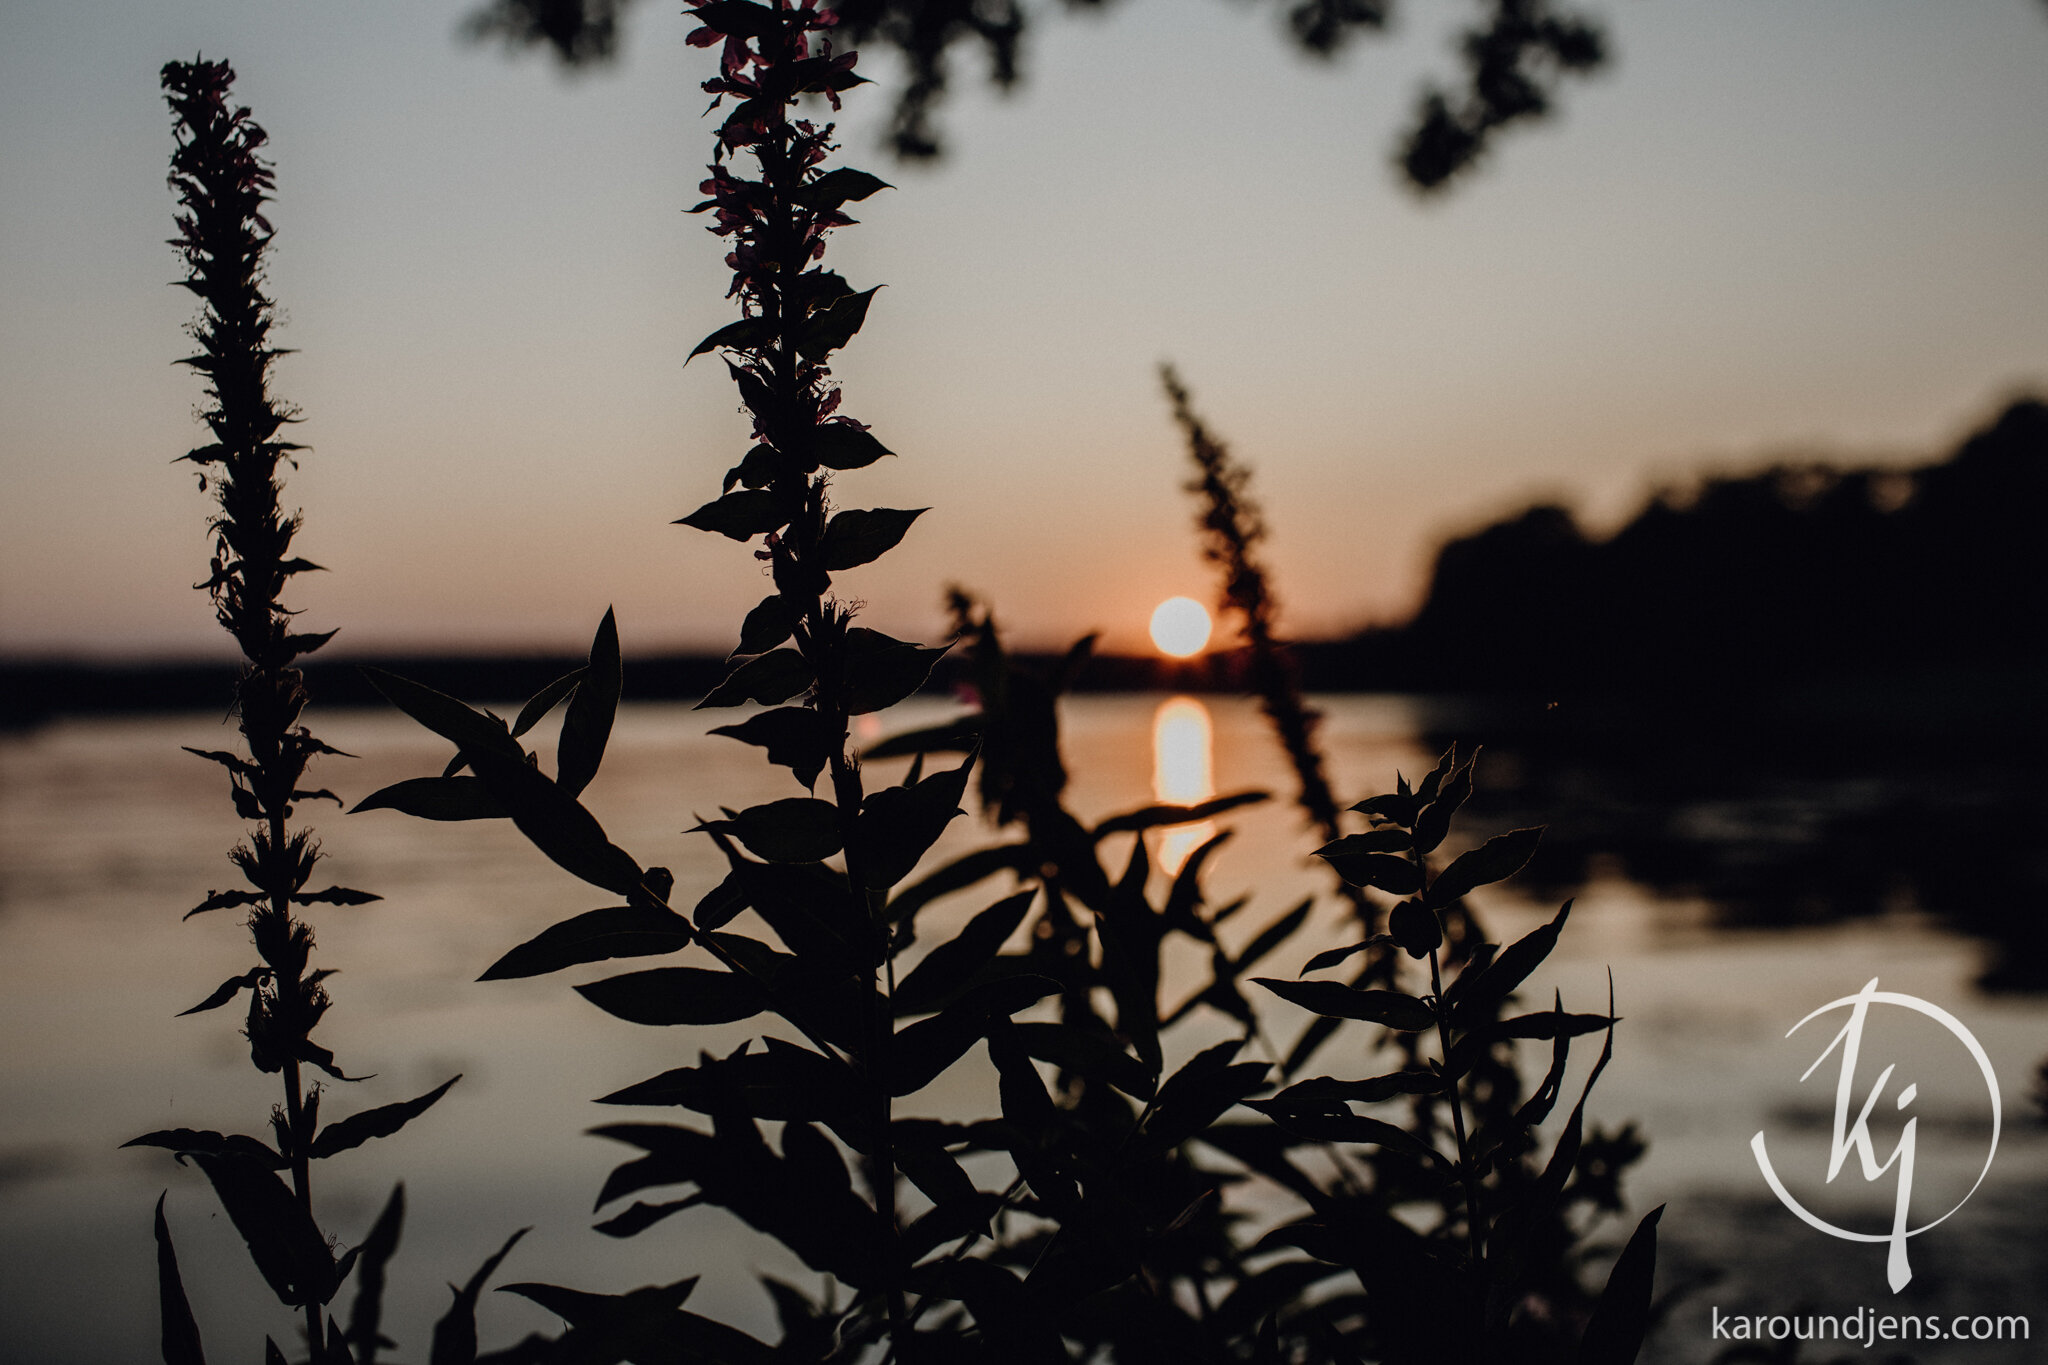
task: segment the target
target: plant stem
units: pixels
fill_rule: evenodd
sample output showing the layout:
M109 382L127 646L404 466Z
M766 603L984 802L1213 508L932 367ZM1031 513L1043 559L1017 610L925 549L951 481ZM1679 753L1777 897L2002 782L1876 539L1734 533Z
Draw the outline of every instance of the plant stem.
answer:
M1460 1180L1465 1194L1468 1245L1474 1272L1478 1273L1482 1265L1481 1223L1477 1187L1477 1173L1472 1169L1458 1082L1453 1078L1448 1095L1459 1162ZM1447 1073L1449 1066L1451 1047L1447 1010L1444 1004L1439 948L1432 948L1429 955L1438 1037Z

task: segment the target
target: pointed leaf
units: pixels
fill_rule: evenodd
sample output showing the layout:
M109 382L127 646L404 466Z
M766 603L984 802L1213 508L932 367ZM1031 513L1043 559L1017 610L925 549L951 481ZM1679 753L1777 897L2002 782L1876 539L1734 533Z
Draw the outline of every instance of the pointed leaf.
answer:
M758 655L773 649L791 637L801 614L796 604L778 593L765 598L750 611L743 622L739 644L733 653L737 655Z
M1454 1077L1464 1075L1485 1051L1495 1043L1513 1039L1542 1040L1580 1036L1610 1028L1618 1020L1606 1015L1565 1013L1561 1009L1526 1014L1490 1023L1471 1031L1454 1043L1445 1064L1446 1073Z
M1242 1045L1241 1040L1217 1045L1194 1057L1163 1084L1142 1129L1147 1142L1154 1150L1170 1150L1199 1134L1234 1105L1263 1086L1269 1066L1259 1062L1230 1064Z
M1292 981L1258 978L1255 983L1306 1009L1326 1017L1374 1022L1399 1031L1417 1031L1435 1026L1435 1016L1429 1005L1404 993L1385 990L1361 990L1340 982L1326 981Z
M859 714L882 710L912 695L922 686L949 646L930 648L907 643L865 628L855 627L847 632L848 713Z
M721 487L728 491L737 483L751 489L765 489L771 487L779 477L800 476L803 472L793 460L774 447L765 443L757 443L748 451L739 464L726 472Z
M455 821L506 817L508 813L479 778L464 776L447 776L409 779L384 787L358 803L351 813L377 809L391 809L428 820Z
M742 319L719 328L701 341L686 358L685 365L698 356L718 349L753 350L772 341L775 334L774 320L764 317Z
M609 842L601 825L576 799L524 762L493 751L471 753L472 764L498 800L508 809L516 827L551 860L581 879L622 895L629 895L642 883L642 870L628 854Z
M1005 871L1023 876L1035 871L1039 864L1033 845L1026 843L1011 843L977 849L937 868L910 884L899 888L888 903L888 920L900 924L937 899Z
M387 1266L396 1249L402 1229L405 1206L403 1182L395 1185L387 1203L362 1244L356 1274L357 1291L351 1307L346 1339L353 1351L356 1365L373 1365L383 1340L381 1329L383 1302Z
M873 561L900 543L912 524L927 508L901 510L878 508L867 510L853 509L837 513L830 520L819 548L823 567L829 571L847 570Z
M1543 833L1541 826L1511 831L1490 839L1484 844L1459 856L1429 887L1425 897L1426 903L1433 907L1447 905L1461 898L1477 887L1503 881L1521 869L1534 853Z
M226 1135L209 1130L180 1129L153 1131L125 1142L122 1147L152 1146L183 1154L203 1153L242 1160L272 1170L282 1170L290 1163L259 1139L239 1134Z
M1260 803L1269 799L1269 794L1261 791L1245 791L1217 798L1191 806L1167 805L1154 805L1105 820L1093 829L1090 836L1098 842L1112 834L1146 830L1157 827L1201 822L1245 805Z
M580 683L587 673L587 667L579 667L548 684L531 698L520 711L509 732L515 739L528 731L536 724Z
M706 1114L739 1114L758 1119L824 1121L838 1130L853 1111L854 1096L849 1072L842 1063L815 1051L769 1037L766 1052L741 1052L725 1058L706 1058L696 1067L677 1068L599 1098L598 1104L679 1105Z
M1411 793L1398 792L1378 795L1355 804L1349 809L1398 826L1412 827L1423 803Z
M258 904L263 900L262 894L254 891L236 890L210 892L206 899L185 913L182 918L188 919L195 915L216 909Z
M1272 1100L1250 1100L1245 1105L1266 1113L1284 1129L1301 1137L1316 1141L1370 1144L1401 1152L1434 1164L1444 1164L1445 1158L1421 1138L1390 1122L1347 1112L1298 1112L1282 1109Z
M936 1205L973 1200L979 1191L956 1159L946 1150L947 1138L943 1124L929 1119L894 1120L891 1125L891 1144L900 1171Z
M269 968L256 967L239 976L225 981L198 1004L180 1012L177 1018L217 1008L229 1002L244 988L253 989L270 975Z
M338 629L318 633L286 634L279 643L288 654L295 657L312 653L324 646L338 633Z
M1299 975L1326 969L1339 964L1357 954L1368 951L1374 947L1394 943L1391 935L1379 934L1359 943L1324 951L1313 956L1302 968Z
M1437 800L1445 779L1453 774L1458 767L1457 756L1457 747L1454 742L1440 757L1436 765L1414 792L1417 799L1426 804Z
M1457 991L1452 1022L1463 1028L1467 1021L1478 1022L1526 980L1554 949L1574 903L1568 899L1553 918L1501 952L1470 986Z
M811 435L811 452L817 463L828 468L842 471L863 468L893 453L862 427L841 423L828 423L818 427Z
M1362 1080L1348 1081L1321 1077L1293 1084L1263 1103L1282 1111L1306 1112L1320 1106L1348 1103L1381 1103L1400 1095L1423 1095L1440 1093L1446 1088L1442 1076L1434 1071L1410 1068Z
M1037 894L1035 887L1008 897L976 915L955 937L934 947L898 985L891 1001L897 1015L920 1013L940 1008L955 998L1000 951L1005 941L1020 926Z
M300 905L327 904L343 906L355 906L377 902L383 898L379 895L352 888L334 886L311 891L300 891L292 893L290 899L292 903Z
M778 863L816 863L841 850L837 806L816 798L788 798L748 808L727 819L700 823L689 832L722 831L733 835L751 852L768 861Z
M1155 1073L1137 1058L1124 1051L1110 1036L1067 1024L1044 1022L1016 1023L1013 1033L1029 1056L1083 1076L1109 1084L1140 1100L1151 1100L1157 1092Z
M971 753L957 766L920 780L913 785L885 788L866 797L855 825L863 879L870 888L885 889L906 878L955 817L963 813L959 808L975 755Z
M1415 847L1421 853L1426 854L1435 850L1446 836L1452 817L1471 794L1473 782L1471 761L1452 773L1440 792L1418 816L1415 825Z
M1258 934L1236 957L1232 963L1232 974L1239 974L1248 969L1300 929L1315 903L1312 898L1302 902Z
M631 905L607 907L580 914L555 925L505 954L479 977L479 981L532 977L583 963L617 958L657 955L678 951L693 941L688 922L666 908Z
M805 788L812 788L841 737L824 714L804 707L784 707L759 713L738 724L713 728L709 733L731 737L766 749L769 762L788 767Z
M1665 1207L1661 1205L1642 1218L1614 1267L1582 1337L1578 1359L1579 1365L1634 1365L1650 1325L1655 1272L1657 1228Z
M261 772L255 765L230 752L203 750L187 746L180 746L183 751L222 765L235 775L247 778L257 777Z
M813 361L823 360L831 351L844 347L863 325L873 296L880 287L841 296L809 317L798 332L797 349L805 359Z
M577 1328L597 1328L630 1302L654 1307L663 1316L678 1310L694 1290L699 1277L692 1277L666 1286L645 1288L626 1295L606 1295L536 1283L517 1283L503 1286L500 1291L526 1297Z
M200 1334L183 1287L173 1243L164 1214L165 1195L160 1195L154 1213L154 1230L157 1252L162 1359L165 1365L206 1365Z
M615 1238L630 1237L674 1214L704 1202L703 1196L699 1194L659 1204L636 1201L625 1211L605 1221L593 1225L593 1230Z
M983 718L978 714L970 714L944 724L907 731L887 737L861 751L864 760L937 752L965 752L974 748L980 740L983 730Z
M1396 895L1409 895L1422 889L1422 873L1417 864L1405 858L1383 853L1338 852L1323 855L1342 879L1350 885L1380 889Z
M592 641L584 678L569 705L558 741L556 783L571 796L578 795L597 774L608 742L622 690L622 671L619 641L613 609L608 607Z
M779 530L790 522L796 511L784 497L768 489L744 489L729 493L701 506L690 514L671 523L717 533L743 543L755 536Z
M295 1308L311 1303L325 1303L336 1287L334 1259L327 1243L297 1198L272 1170L248 1160L197 1152L191 1155L213 1185L233 1225L242 1236L256 1266L281 1302Z
M892 186L869 173L849 167L839 167L825 173L799 190L794 197L804 206L816 210L830 210L844 203L860 201L878 191Z
M364 1111L327 1125L316 1136L307 1153L312 1159L321 1159L354 1148L369 1140L391 1135L434 1104L462 1077L458 1074L431 1091L413 1099Z
M1345 836L1332 841L1315 850L1315 856L1330 858L1341 855L1376 853L1398 854L1408 852L1413 842L1408 832L1397 828L1383 827L1372 831Z
M474 1365L477 1353L477 1336L475 1322L475 1308L483 1286L518 1242L531 1229L521 1228L513 1233L498 1251L486 1259L462 1288L450 1286L454 1299L448 1311L434 1326L429 1365Z
M739 705L752 700L773 707L812 687L815 680L809 665L794 648L779 648L742 662L697 705L697 709Z
M722 928L749 906L746 888L739 873L729 871L727 876L715 887L701 898L692 911L691 920L700 931L708 932Z
M909 1096L933 1081L990 1031L991 1025L1009 1018L1059 990L1059 984L1047 977L1019 975L993 980L973 989L938 1014L896 1032L892 1058L891 1094Z
M455 743L460 749L501 753L523 762L523 755L501 718L477 711L445 694L379 668L364 666L361 671L388 700L432 731Z
M676 967L630 973L575 987L577 993L608 1013L631 1022L647 1025L718 1024L749 1018L768 1007L768 997L759 982L732 971Z

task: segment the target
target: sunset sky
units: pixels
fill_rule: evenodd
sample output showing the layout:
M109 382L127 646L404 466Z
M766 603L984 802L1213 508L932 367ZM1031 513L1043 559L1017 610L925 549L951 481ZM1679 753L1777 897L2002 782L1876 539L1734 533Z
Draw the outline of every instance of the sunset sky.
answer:
M1668 0L1590 5L1611 22L1612 69L1566 90L1561 118L1506 136L1478 177L1427 203L1396 184L1388 154L1425 77L1454 71L1448 35L1471 5L1407 0L1396 34L1320 65L1281 40L1282 6L1213 0L1124 0L1095 17L1046 6L1013 98L987 92L970 53L942 116L953 155L932 168L895 165L878 144L892 66L876 59L842 120L843 159L891 180L827 257L857 288L886 284L842 365L847 407L902 457L841 478L841 506L932 507L897 553L840 581L879 629L933 637L948 582L986 593L1019 642L1054 646L1090 627L1135 650L1160 599L1213 595L1192 536L1184 457L1154 373L1172 359L1215 430L1256 470L1287 627L1311 635L1396 616L1412 604L1438 539L1544 493L1610 524L1660 481L1798 452L1910 461L1931 457L2021 389L2048 389L2048 7L2036 0ZM673 3L638 6L619 67L576 78L457 39L466 0L6 0L0 40L0 653L186 655L226 650L201 596L209 503L174 457L200 440L197 379L177 366L192 305L174 279L160 64L196 53L232 59L278 165L272 289L288 321L277 389L303 409L310 453L287 492L308 518L299 550L334 571L298 580L305 629L342 628L337 649L577 647L612 603L628 650L727 646L765 582L743 548L669 523L712 496L747 435L721 367L682 359L732 312L719 245L688 215L709 149L701 53Z

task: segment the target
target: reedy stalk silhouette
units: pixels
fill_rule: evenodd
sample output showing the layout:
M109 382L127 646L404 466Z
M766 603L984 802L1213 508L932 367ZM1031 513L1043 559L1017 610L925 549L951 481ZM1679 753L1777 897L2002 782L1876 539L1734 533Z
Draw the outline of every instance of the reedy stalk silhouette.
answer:
M349 887L308 888L320 851L310 829L293 821L300 804L336 795L300 785L314 756L340 754L300 723L308 698L298 661L334 636L296 632L282 593L290 577L321 567L291 553L301 517L283 510L279 466L304 447L278 437L295 412L270 393L274 308L263 288L264 256L273 232L263 213L275 176L259 154L268 139L246 109L229 103L235 74L228 63L199 60L166 64L161 82L174 116L176 139L170 182L180 204L174 240L202 312L190 331L200 351L182 362L205 376L209 406L202 412L213 439L179 458L198 464L219 505L207 590L219 621L243 651L232 704L245 752L187 750L227 769L234 812L252 825L248 839L229 854L248 885L210 893L185 916L243 906L259 965L225 981L186 1015L216 1009L248 992L244 1030L257 1071L281 1076L284 1102L271 1113L272 1145L245 1135L183 1129L152 1132L127 1143L168 1148L200 1165L279 1301L302 1311L309 1350L316 1362L371 1362L378 1347L383 1263L395 1244L404 1200L396 1191L365 1246L338 1259L314 1215L311 1163L394 1131L445 1093L452 1080L425 1096L320 1125L321 1088L305 1082L305 1067L351 1081L312 1034L332 1003L323 981L332 971L311 966L314 931L297 913L299 906L359 906L380 898ZM157 1217L165 1360L173 1365L203 1362L198 1329L185 1298L160 1200ZM347 1332L323 1310L361 1257L365 1279Z
M1247 649L1251 687L1286 752L1298 783L1297 801L1326 842L1340 837L1339 804L1327 781L1325 760L1314 738L1322 718L1303 698L1297 669L1277 633L1278 608L1268 576L1254 551L1267 534L1263 517L1249 490L1251 470L1234 460L1193 409L1191 397L1171 365L1161 366L1161 380L1198 472L1186 488L1203 501L1198 521L1204 558L1222 572L1220 607L1239 618ZM1368 922L1369 902L1339 878L1339 884L1363 924Z

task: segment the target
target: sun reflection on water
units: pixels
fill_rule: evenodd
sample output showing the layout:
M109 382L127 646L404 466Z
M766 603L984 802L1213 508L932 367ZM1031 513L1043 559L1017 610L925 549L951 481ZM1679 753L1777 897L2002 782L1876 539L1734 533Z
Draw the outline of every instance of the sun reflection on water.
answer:
M1163 803L1189 805L1208 800L1215 795L1213 772L1213 725L1207 706L1195 698L1177 695L1160 703L1153 720L1154 798ZM1155 851L1156 861L1169 875L1178 873L1192 852L1217 833L1214 820L1168 827L1160 832Z

